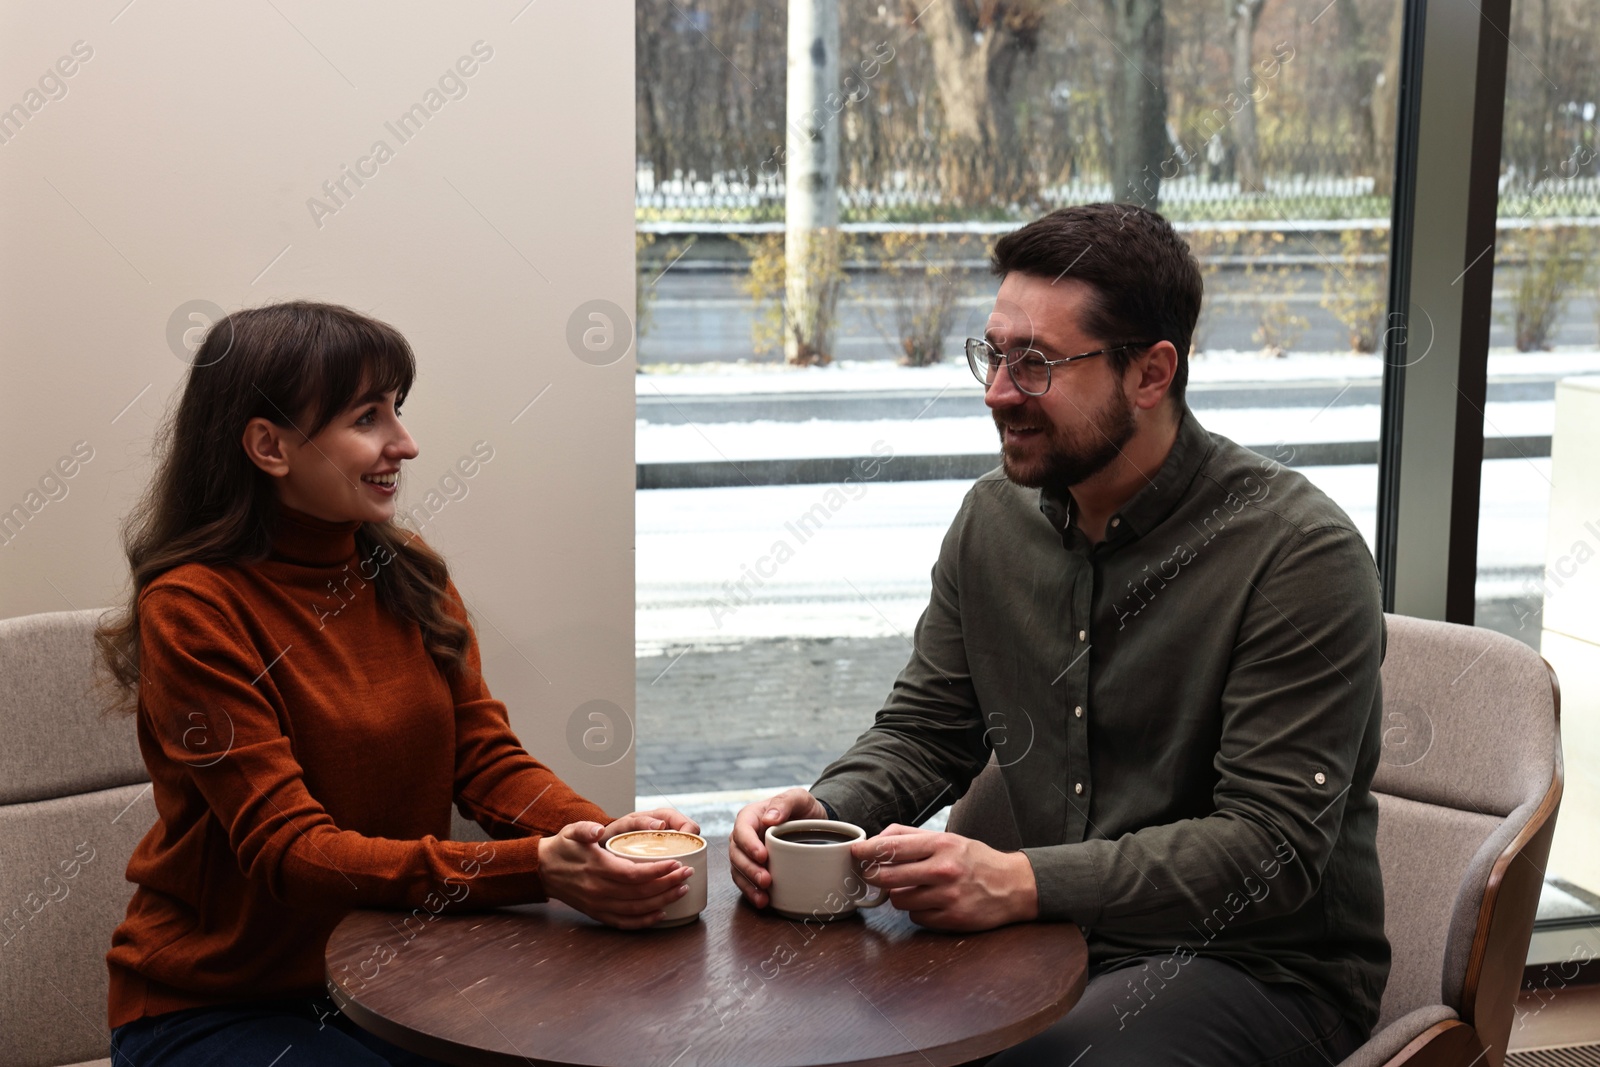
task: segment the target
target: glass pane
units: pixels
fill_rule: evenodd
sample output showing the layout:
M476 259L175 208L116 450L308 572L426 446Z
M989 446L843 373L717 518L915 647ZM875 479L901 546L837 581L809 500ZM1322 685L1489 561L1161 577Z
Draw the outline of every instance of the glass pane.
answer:
M962 337L981 333L998 286L985 264L994 237L1059 206L1112 199L1147 201L1178 224L1202 263L1207 295L1190 367L1189 404L1204 425L1300 469L1347 510L1371 543L1375 522L1376 468L1399 29L1397 0L1241 3L1177 0L1144 6L1164 21L1164 51L1150 51L1140 27L1113 25L1101 4L1014 1L980 24L964 4L934 3L915 19L900 5L839 4L839 91L809 112L839 143L836 232L809 245L808 282L834 302L825 342L785 353L785 258L786 180L802 164L785 156L787 5L746 0L638 1L638 200L640 266L638 576L639 793L726 793L807 784L869 724L910 653L909 635L929 595L929 574L943 534L974 477L998 464L996 430L962 354Z
M1587 559L1600 547L1600 483L1588 468L1593 446L1584 436L1600 413L1583 381L1600 372L1594 260L1600 203L1596 110L1600 97L1600 20L1592 4L1569 0L1514 5L1505 110L1480 520L1476 624L1511 635L1542 651L1558 671L1563 695L1563 743L1567 782L1539 913L1542 921L1600 915L1600 868L1592 844L1600 830L1600 798L1592 784L1600 747L1588 714L1600 675L1600 627L1595 624L1593 585L1586 588Z

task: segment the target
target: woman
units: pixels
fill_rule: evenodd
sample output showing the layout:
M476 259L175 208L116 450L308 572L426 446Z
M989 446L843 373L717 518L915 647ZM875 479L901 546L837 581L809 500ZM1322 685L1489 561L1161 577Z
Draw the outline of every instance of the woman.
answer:
M678 812L637 812L614 821L523 750L481 677L477 641L443 559L394 521L398 474L419 449L398 418L416 372L409 344L391 327L335 305L289 303L233 313L215 324L198 350L151 486L125 531L134 587L128 612L97 634L103 656L134 707L158 819L132 855L126 875L137 887L108 954L113 1061L145 1066L223 1062L365 1064L426 1062L359 1031L322 998L325 942L350 908L403 909L391 952L425 952L426 926L440 912L558 899L610 926L650 926L686 888L690 871L673 859L641 865L612 856L598 844L613 833L642 828L698 829ZM452 803L487 830L492 842L448 841Z

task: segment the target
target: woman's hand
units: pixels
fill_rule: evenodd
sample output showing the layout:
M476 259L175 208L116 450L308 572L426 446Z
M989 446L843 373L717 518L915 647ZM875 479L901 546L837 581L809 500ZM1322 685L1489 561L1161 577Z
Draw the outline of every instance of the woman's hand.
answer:
M600 844L612 829L635 819L662 820L636 812L605 827L596 822L569 823L558 834L541 838L538 848L541 878L546 894L607 925L629 930L651 926L664 917L664 908L687 892L686 882L693 872L674 859L640 863L611 854ZM661 825L631 825L626 828L661 829Z
M621 817L606 826L601 838L602 842L621 833L637 830L654 830L667 829L699 834L699 825L680 812L672 809L656 809L649 811L637 811Z

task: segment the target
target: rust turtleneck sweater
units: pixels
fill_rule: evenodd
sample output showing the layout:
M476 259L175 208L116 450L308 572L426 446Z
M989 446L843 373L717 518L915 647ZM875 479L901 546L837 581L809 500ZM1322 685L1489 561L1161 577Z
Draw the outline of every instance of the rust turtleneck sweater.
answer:
M480 677L476 637L469 651L473 677L446 679L426 652L418 626L395 619L378 604L372 579L387 560L358 557L355 522L332 523L283 507L268 560L248 566L183 565L157 578L140 594L142 676L137 709L137 735L152 781L157 820L133 853L126 876L137 887L109 952L109 1025L189 1007L317 994L324 990L323 950L334 925L352 908L428 909L489 907L545 900L536 862L539 838L573 821L609 819L524 750ZM449 841L452 802L499 840L492 844ZM452 583L450 611L466 619Z

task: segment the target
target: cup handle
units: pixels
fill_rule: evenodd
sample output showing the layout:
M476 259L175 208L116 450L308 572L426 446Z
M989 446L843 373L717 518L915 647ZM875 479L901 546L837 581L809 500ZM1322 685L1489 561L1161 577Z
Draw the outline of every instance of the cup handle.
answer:
M857 877L861 879L863 885L867 885L867 891L860 900L852 901L857 908L869 908L876 907L888 901L889 897L888 891L878 886L871 885L865 881L865 865L857 863L856 867Z

